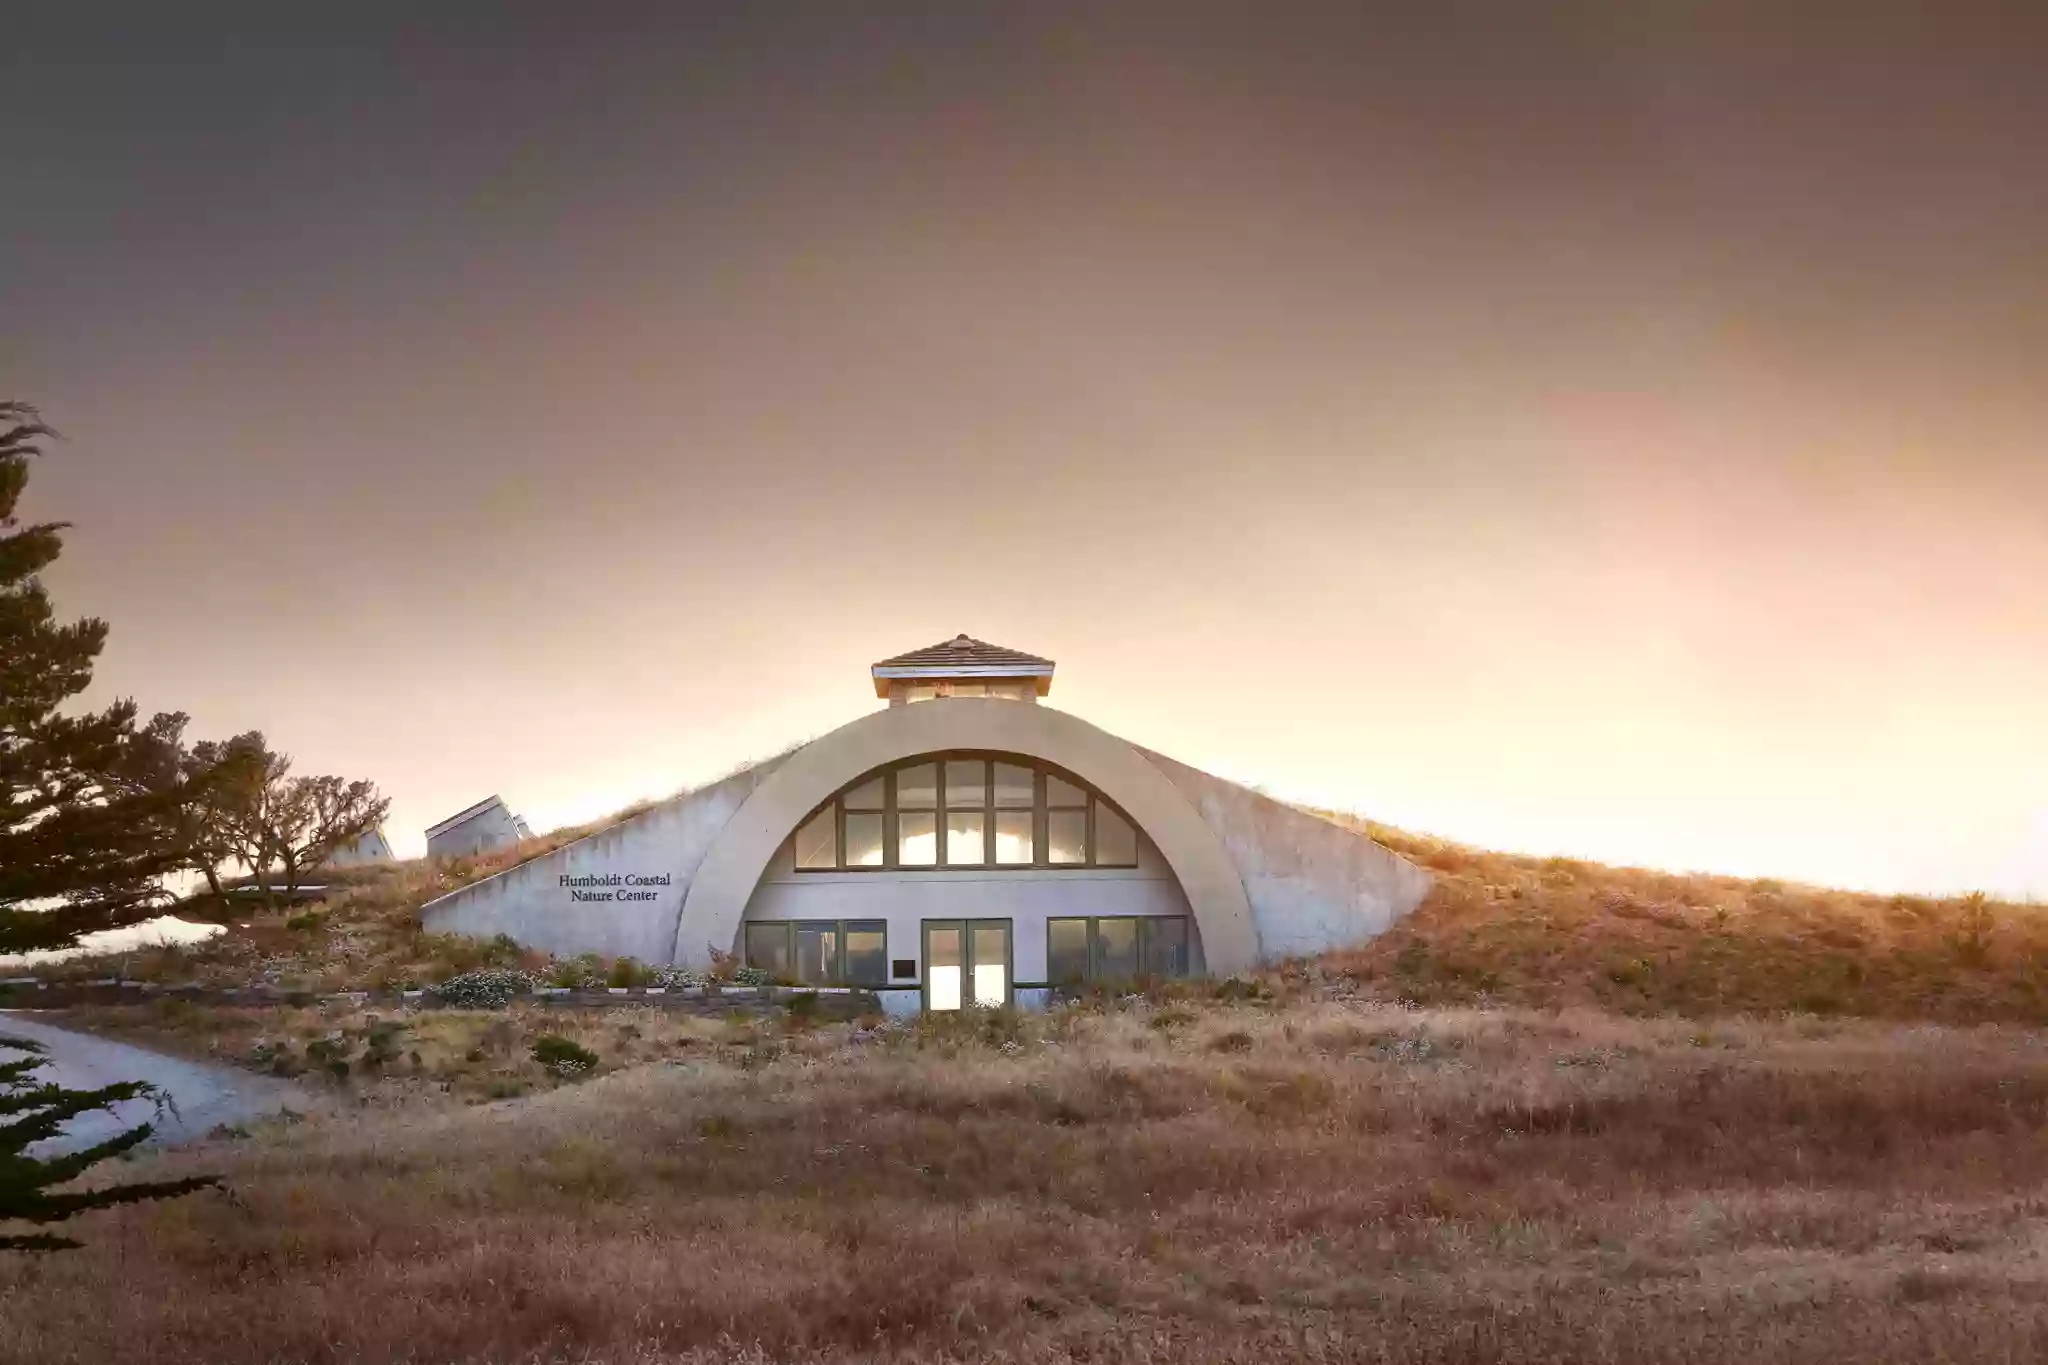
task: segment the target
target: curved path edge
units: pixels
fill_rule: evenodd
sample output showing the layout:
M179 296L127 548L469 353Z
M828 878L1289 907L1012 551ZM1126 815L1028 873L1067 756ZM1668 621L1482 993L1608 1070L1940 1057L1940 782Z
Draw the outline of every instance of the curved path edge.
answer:
M174 1057L131 1044L33 1020L16 1011L0 1010L0 1037L23 1038L43 1045L45 1065L34 1078L73 1089L93 1089L124 1081L147 1081L168 1094L173 1105L159 1116L151 1102L137 1101L119 1105L111 1112L94 1112L74 1120L60 1137L37 1147L34 1154L45 1156L90 1145L144 1121L157 1123L151 1144L173 1145L201 1138L215 1127L276 1112L301 1095L291 1083L226 1066Z

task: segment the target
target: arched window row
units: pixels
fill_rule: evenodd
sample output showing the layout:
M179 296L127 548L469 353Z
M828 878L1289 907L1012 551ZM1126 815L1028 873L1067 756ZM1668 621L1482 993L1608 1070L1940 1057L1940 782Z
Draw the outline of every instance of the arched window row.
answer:
M1138 835L1131 822L1106 799L1052 769L1015 757L951 756L919 758L869 775L839 793L800 826L794 840L797 871L930 870L953 868L1010 868L1135 867L1138 859Z

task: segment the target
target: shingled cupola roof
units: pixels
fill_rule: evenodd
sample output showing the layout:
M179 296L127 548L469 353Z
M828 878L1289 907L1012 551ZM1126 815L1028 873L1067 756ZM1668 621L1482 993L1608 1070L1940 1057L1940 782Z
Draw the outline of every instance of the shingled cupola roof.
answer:
M1055 666L1052 660L981 641L962 634L951 639L874 663L872 669L877 696L888 696L891 682L908 680L965 679L987 680L1002 679L1030 680L1039 696L1049 693Z

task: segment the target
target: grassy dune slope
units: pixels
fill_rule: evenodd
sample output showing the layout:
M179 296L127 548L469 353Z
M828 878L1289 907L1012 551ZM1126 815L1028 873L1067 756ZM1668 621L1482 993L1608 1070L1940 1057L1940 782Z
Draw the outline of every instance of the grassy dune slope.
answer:
M858 1033L727 1022L722 1034L675 1041L672 1059L503 1105L330 1117L146 1164L225 1171L233 1192L90 1215L79 1229L89 1249L62 1258L0 1258L0 1361L15 1362L498 1361L804 1360L1721 1362L2020 1361L2048 1355L2047 1054L2031 1031L1804 1021L1704 1026L1572 1012L1422 1010L1299 1000L1107 1007Z
M1435 874L1433 893L1410 919L1363 950L1329 955L1295 977L1355 979L1372 993L1430 1003L1500 1002L1545 1007L1582 1003L1631 1013L1674 1012L1700 1017L1788 1011L1899 1019L2048 1022L2048 906L2002 903L1975 896L1946 899L1868 895L1760 880L1669 873L1489 852L1319 811L1371 836Z

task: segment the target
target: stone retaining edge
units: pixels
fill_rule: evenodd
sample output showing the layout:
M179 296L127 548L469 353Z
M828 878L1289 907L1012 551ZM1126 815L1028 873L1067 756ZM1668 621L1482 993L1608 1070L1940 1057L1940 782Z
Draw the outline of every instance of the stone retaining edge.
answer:
M0 1009L53 1009L75 1004L115 1003L125 998L164 998L229 1005L389 1005L413 1009L488 1009L501 1007L446 1004L429 991L417 989L370 991L318 992L263 985L244 987L213 987L108 979L77 983L50 983L31 978L0 979ZM813 995L847 1005L886 990L919 989L915 987L861 989L845 987L794 988L790 987L650 987L581 989L542 987L512 999L549 1007L604 1008L635 1004L657 1007L743 1007L784 1004L797 995Z

